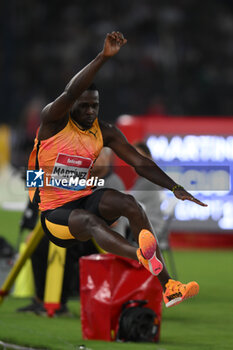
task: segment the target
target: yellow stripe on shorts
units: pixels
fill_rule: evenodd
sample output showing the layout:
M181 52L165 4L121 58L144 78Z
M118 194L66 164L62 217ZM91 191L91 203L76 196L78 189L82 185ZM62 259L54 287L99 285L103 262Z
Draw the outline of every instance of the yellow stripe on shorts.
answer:
M51 234L57 238L65 240L71 239L75 239L73 235L71 234L68 226L56 224L49 221L45 218L45 222L46 226L47 227Z

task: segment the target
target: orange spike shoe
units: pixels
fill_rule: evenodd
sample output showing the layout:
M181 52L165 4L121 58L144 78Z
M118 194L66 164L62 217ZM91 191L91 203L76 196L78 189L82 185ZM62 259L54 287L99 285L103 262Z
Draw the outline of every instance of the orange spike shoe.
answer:
M199 290L199 286L197 282L190 282L187 284L182 284L181 282L170 279L169 280L166 285L165 284L166 289L163 295L163 299L166 306L166 307L170 307L176 305L180 303L186 299L193 297L198 294Z
M163 264L161 262L156 256L156 251L157 243L156 239L153 234L149 231L145 229L142 229L139 235L139 248L137 251L137 256L140 263L142 263L145 268L154 275L156 276L161 272L163 268Z

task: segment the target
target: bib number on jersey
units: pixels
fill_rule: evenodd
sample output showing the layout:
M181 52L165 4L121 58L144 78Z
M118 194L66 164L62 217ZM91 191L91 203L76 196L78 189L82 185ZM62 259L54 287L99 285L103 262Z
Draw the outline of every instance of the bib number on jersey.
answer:
M92 166L93 162L90 158L85 158L80 156L68 155L59 153L55 162L49 183L49 187L50 186L71 190L77 191L82 190L86 188L86 180L87 182L89 172Z

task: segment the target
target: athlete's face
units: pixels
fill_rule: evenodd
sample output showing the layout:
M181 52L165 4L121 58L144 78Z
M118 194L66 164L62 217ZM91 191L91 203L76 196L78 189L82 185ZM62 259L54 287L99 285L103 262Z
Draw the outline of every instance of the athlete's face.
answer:
M98 91L86 90L78 99L73 106L71 112L71 116L79 125L85 129L90 129L98 115L99 109L99 95Z

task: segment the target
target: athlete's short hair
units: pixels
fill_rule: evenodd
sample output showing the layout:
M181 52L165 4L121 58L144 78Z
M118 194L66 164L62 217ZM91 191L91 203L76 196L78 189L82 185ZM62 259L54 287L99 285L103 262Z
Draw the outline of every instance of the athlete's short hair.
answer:
M95 83L93 83L86 89L89 91L98 91L98 89Z

